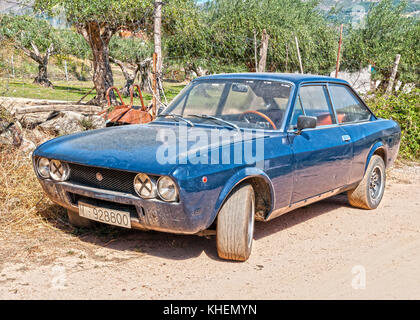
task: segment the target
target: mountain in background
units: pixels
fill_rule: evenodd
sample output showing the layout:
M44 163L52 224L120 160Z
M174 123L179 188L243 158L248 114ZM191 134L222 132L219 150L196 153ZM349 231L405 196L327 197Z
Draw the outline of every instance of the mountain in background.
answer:
M320 9L326 13L330 13L329 18L341 23L350 23L360 21L368 11L369 8L373 3L381 1L379 0L372 0L368 1L356 0L321 0L319 6ZM405 15L420 18L420 0L407 0L407 6L405 10ZM398 3L403 2L400 0L395 0L394 3Z

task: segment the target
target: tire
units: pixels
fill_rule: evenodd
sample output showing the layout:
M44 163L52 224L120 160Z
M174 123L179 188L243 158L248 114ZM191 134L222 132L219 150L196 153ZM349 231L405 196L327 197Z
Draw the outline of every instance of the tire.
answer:
M371 210L377 208L381 201L384 193L386 181L385 165L383 159L377 155L373 155L371 159L363 179L356 188L347 192L348 199L351 205L358 208L366 209Z
M94 227L95 223L94 221L80 216L77 212L69 210L67 210L68 219L70 224L75 227L86 228Z
M216 233L217 251L220 258L229 260L246 261L249 257L251 252L254 232L255 210L255 198L254 191L251 185L247 184L242 184L234 189L223 205L218 215Z

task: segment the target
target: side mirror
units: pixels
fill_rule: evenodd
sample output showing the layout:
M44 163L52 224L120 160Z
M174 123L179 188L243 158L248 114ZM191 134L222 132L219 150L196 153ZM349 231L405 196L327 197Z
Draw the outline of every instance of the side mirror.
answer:
M297 124L297 133L300 134L300 133L303 129L312 128L316 128L317 118L315 117L302 115L298 117Z

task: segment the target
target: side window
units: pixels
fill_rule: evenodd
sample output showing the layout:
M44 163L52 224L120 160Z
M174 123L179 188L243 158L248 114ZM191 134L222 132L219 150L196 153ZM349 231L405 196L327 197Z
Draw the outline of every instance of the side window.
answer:
M354 95L346 86L338 85L330 85L329 88L331 96L337 115L339 123L345 123L352 122L365 121L370 119L371 114L361 103Z
M336 123L331 109L329 105L328 100L327 92L325 86L319 85L314 85L310 86L305 86L301 87L300 92L301 102L306 116L313 116L317 118L317 126L330 125Z

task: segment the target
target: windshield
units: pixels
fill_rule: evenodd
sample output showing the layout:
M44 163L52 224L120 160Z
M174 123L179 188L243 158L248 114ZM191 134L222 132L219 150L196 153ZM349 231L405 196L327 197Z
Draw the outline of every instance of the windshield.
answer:
M195 124L200 123L209 123L234 128L277 129L281 126L289 100L291 91L292 85L288 83L276 81L256 80L233 80L201 80L190 83L171 103L157 118L161 121L179 121L181 117L190 121Z

